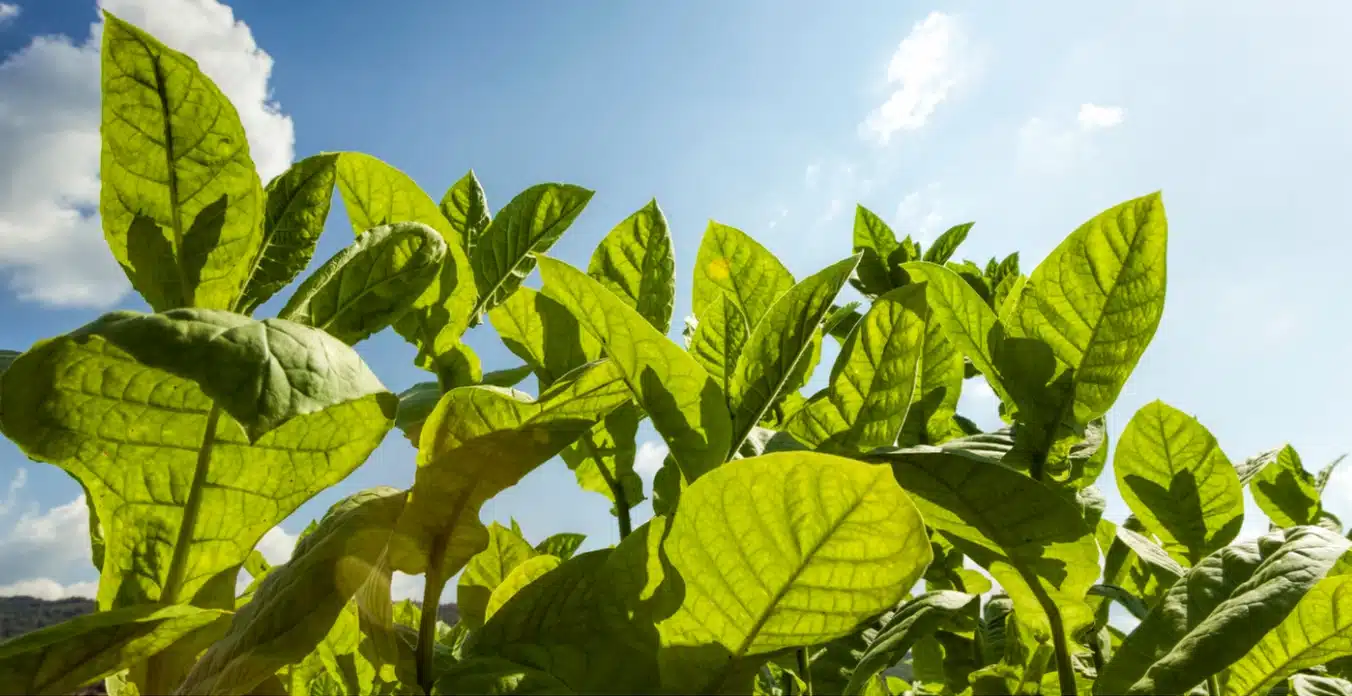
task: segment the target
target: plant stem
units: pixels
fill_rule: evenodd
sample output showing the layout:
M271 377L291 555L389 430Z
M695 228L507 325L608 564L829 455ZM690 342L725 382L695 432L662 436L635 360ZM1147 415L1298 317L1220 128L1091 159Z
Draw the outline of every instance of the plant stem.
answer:
M581 439L589 457L595 461L599 472L611 492L615 507L618 524L620 541L626 538L632 531L632 523L630 515L630 506L624 491L622 481L615 479L604 465L597 446L590 432L587 432Z
M425 584L419 626L418 641L416 649L416 669L418 681L425 693L431 693L435 677L433 670L433 660L440 600L446 580L443 576L442 568L448 536L445 532L433 538L428 566L425 575Z
M799 676L804 683L804 696L812 696L813 690L810 663L808 657L808 648L802 647L797 649L797 657Z
M1020 570L1020 574L1033 592L1047 616L1053 640L1054 654L1062 696L1076 696L1077 692L1073 669L1071 665L1068 643L1065 633L1065 627L1058 607L1042 586L1038 578L1025 570Z
M1222 692L1221 691L1218 680L1215 674L1213 674L1207 677L1206 684L1208 693L1211 696L1220 696Z

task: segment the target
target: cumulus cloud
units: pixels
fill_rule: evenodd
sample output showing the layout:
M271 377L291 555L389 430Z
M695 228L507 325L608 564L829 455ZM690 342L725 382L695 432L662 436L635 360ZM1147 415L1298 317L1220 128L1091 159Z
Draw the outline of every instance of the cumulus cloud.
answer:
M9 529L0 536L0 596L26 594L47 598L59 598L69 596L93 596L97 586L90 579L95 573L91 562L89 536L88 513L85 497L81 496L70 502L39 513L36 508L22 512L11 522L16 511L8 504L0 518L0 524ZM17 492L27 478L22 468L10 485L10 492Z
M55 306L107 308L117 302L130 286L105 246L97 212L99 189L99 50L103 27L101 18L80 43L66 36L38 37L0 64L0 152L7 153L0 167L0 268L6 269L10 286L22 299ZM101 0L99 6L151 32L172 48L188 53L234 103L245 128L253 158L265 180L283 171L293 159L294 131L290 118L282 113L269 92L272 57L258 48L248 27L216 0Z
M931 183L921 189L907 194L898 205L895 216L895 232L901 237L909 236L923 244L927 244L937 237L943 230L944 213L942 200L940 196L941 186L937 183Z
M280 526L276 526L265 533L255 548L262 554L269 564L276 565L286 563L290 558L298 539L296 535L289 534Z
M0 586L0 596L27 596L47 600L56 600L76 597L92 599L97 596L97 582L90 581L73 583L65 585L48 578L31 579Z
M21 12L21 8L14 4L10 3L0 2L0 27L3 27L17 18Z
M644 481L650 483L666 457L669 450L665 443L658 441L645 441L639 445L635 458L635 470Z
M860 126L861 134L881 144L887 144L898 131L919 129L924 126L937 107L967 75L969 69L965 37L959 24L952 16L933 11L923 20L915 24L908 35L900 42L888 65L887 80L892 90L886 101L871 112Z
M1124 108L1115 106L1100 106L1090 103L1086 103L1081 105L1077 120L1081 128L1088 130L1112 127L1121 124L1124 118Z

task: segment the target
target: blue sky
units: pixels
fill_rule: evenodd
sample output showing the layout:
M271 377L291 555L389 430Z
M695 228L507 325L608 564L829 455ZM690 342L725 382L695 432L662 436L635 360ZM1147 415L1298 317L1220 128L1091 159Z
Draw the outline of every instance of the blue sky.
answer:
M1169 296L1161 329L1109 418L1114 439L1136 409L1157 397L1200 418L1234 461L1290 441L1312 469L1352 447L1352 310L1348 309L1352 171L1352 50L1344 36L1352 8L1343 3L1198 2L1074 3L721 2L589 3L405 1L394 3L163 0L9 0L0 3L0 288L0 347L18 349L79 326L111 308L143 309L106 249L91 208L97 200L97 6L104 6L194 56L237 104L264 177L318 150L362 150L401 167L436 197L468 168L476 170L495 209L526 186L548 180L580 184L598 193L551 254L581 266L611 226L655 196L669 217L677 249L678 297L673 337L689 307L691 262L708 219L734 225L763 241L800 278L848 254L853 205L860 201L905 233L927 241L952 223L977 222L962 255L978 260L1019 250L1028 269L1080 223L1113 203L1162 189L1170 220ZM10 444L1 442L0 593L89 594L96 576L89 562L79 487L54 466L29 462ZM556 459L486 506L484 520L516 517L533 540L564 529L588 533L593 547L617 537L604 498L578 490L565 466ZM413 450L394 433L364 467L310 502L264 540L268 553L284 555L291 537L342 495L376 484L407 485L413 472ZM412 366L413 349L388 331L359 347L377 374L395 392L427 377ZM517 364L485 326L468 339L490 368ZM340 205L335 207L315 265L352 239ZM982 423L993 424L993 396L971 382L962 405ZM1327 493L1329 507L1352 522L1351 466ZM661 458L657 437L645 427L644 460ZM1127 510L1110 492L1110 516L1120 519ZM1263 529L1252 513L1245 533Z

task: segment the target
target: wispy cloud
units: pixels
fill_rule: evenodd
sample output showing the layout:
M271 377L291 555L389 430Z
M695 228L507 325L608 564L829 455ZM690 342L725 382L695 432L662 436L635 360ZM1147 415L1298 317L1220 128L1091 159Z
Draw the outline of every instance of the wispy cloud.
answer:
M1095 138L1105 131L1119 127L1125 120L1126 110L1119 106L1102 106L1084 102L1080 107L1074 122L1070 123L1065 119L1030 118L1019 131L1019 145L1020 161L1029 167L1045 173L1063 171L1083 161L1093 154Z
M106 248L97 210L99 199L99 52L103 24L92 24L89 36L80 44L65 36L39 37L0 64L0 151L6 154L0 165L0 268L8 269L9 283L22 299L55 306L106 307L116 303L130 286ZM293 159L294 132L291 121L270 97L271 57L257 46L249 28L216 0L101 0L100 6L153 33L171 47L190 54L233 102L245 128L253 158L264 180L283 171Z
M918 129L925 125L937 107L965 77L968 70L968 57L964 55L966 41L961 26L953 17L939 12L933 12L917 23L897 47L887 67L887 83L893 87L886 101L871 112L860 126L860 134L880 144L887 144L898 131Z
M21 7L11 3L0 2L0 27L3 27L16 19L21 14Z
M1113 106L1100 106L1090 103L1081 104L1077 120L1082 129L1088 130L1113 127L1122 123L1125 113L1123 107Z

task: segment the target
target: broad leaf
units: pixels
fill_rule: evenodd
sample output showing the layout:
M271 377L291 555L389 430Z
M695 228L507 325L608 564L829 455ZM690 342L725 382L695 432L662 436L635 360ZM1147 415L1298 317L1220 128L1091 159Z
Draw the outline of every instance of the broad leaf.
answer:
M244 292L237 305L241 313L250 314L299 275L309 263L328 216L336 178L337 153L325 153L312 156L295 163L286 171L269 182L264 189L266 203L263 224L263 238Z
M750 330L745 316L735 301L726 295L720 295L718 299L709 305L700 319L689 346L688 351L717 383L725 394L730 392L730 385L738 359L745 344Z
M203 655L177 693L184 694L249 694L254 687L286 665L300 661L326 637L354 594L373 581L382 584L388 597L389 568L383 562L383 556L405 501L405 491L384 487L360 492L332 506L313 533L300 539L289 563L273 569L258 589L253 600L239 611L231 624L229 632Z
M693 314L702 321L709 309L723 295L730 297L747 317L749 327L754 328L776 300L794 285L794 278L778 259L755 240L737 229L711 221L702 240L696 258L692 296Z
M99 212L108 245L135 287L155 311L191 306L215 309L233 309L245 288L262 245L264 204L261 183L250 156L247 139L235 108L189 56L169 49L149 34L105 11L102 50L101 190Z
M526 667L504 659L477 657L458 663L439 675L432 689L433 695L452 694L467 694L566 695L576 693L547 671Z
M1117 447L1113 467L1119 490L1128 506L1149 531L1160 538L1165 549L1180 562L1190 565L1235 539L1243 522L1243 497L1238 475L1210 432L1195 419L1159 401L1155 401L1139 410L1129 422Z
M1289 615L1270 631L1246 654L1228 668L1225 693L1234 696L1265 694L1280 681L1300 670L1326 664L1335 659L1352 656L1352 576L1340 575L1320 580L1301 598Z
M663 549L685 586L680 609L658 625L669 660L663 666L663 680L678 690L713 690L738 671L741 657L769 654L787 648L828 642L852 632L861 622L899 603L932 558L920 515L886 469L828 455L808 453L779 453L732 462L700 479L684 492Z
M545 294L564 306L578 321L582 327L600 341L611 361L620 369L635 398L666 441L686 480L691 481L724 461L730 448L732 430L723 395L714 381L695 359L654 328L632 308L580 271L554 259L542 258L540 262Z
M588 267L588 274L621 299L634 308L660 332L668 332L675 297L674 252L666 219L656 201L652 200L641 209L628 217L611 230L596 249Z
M1056 628L1054 612L1070 636L1094 621L1084 597L1099 575L1099 551L1082 518L1078 506L1053 489L981 455L965 451L921 446L878 457L891 462L895 478L916 502L929 526L946 534L963 553L988 570L1013 599L1018 613L1041 641Z
M752 331L738 359L733 377L729 382L728 401L733 417L733 436L729 456L770 410L788 393L797 389L793 383L803 379L800 365L811 354L814 340L820 340L818 331L822 322L830 311L835 298L859 262L856 256L836 263L795 285L775 302Z
M1280 528L1318 523L1321 511L1320 494L1315 478L1304 469L1298 453L1288 444L1251 477L1247 484L1260 509Z
M895 446L917 385L917 374L924 348L927 309L923 286L912 285L888 292L878 298L860 324L845 343L832 371L828 398L816 399L789 422L786 430L801 440L818 447L825 445L831 449L860 450ZM833 409L838 416L823 418L817 412L823 409ZM827 431L821 426L844 425L846 429ZM809 427L797 426L801 421Z
M418 452L418 467L409 503L399 523L400 536L390 558L394 568L410 575L426 572L430 563L440 578L450 578L489 543L487 530L479 519L479 508L488 500L561 451L607 413L629 400L629 393L614 362L604 361L585 367L556 382L535 401L521 393L495 387L472 386L447 391L423 425Z
M552 535L535 546L535 550L539 553L556 556L565 561L571 558L585 540L585 535L565 532Z
M467 255L472 253L484 231L491 222L485 192L472 169L453 184L442 198L439 207L443 215L460 235L464 242Z
M951 227L939 236L924 253L922 257L922 261L938 264L944 264L950 259L965 239L974 223L965 223Z
M98 600L102 609L155 601L225 608L233 605L235 576L262 535L316 493L342 480L372 452L389 428L396 402L350 348L321 331L282 320L258 320L215 310L176 310L160 314L112 313L68 335L40 342L16 361L0 382L0 417L7 435L30 457L58 465L81 481L102 524L106 542Z
M496 386L508 388L516 386L533 372L532 368L527 365L522 365L511 368L491 371L483 374L481 383L490 386Z
M1301 673L1292 676L1290 680L1290 695L1295 696L1352 696L1352 681L1338 677Z
M558 240L590 200L594 192L577 186L562 184L541 184L528 188L505 205L484 231L469 260L480 296L472 314L476 317L500 304L515 291L535 266L537 254L543 254Z
M601 356L601 345L591 333L582 329L577 320L563 304L530 288L521 288L505 301L489 312L491 323L506 347L533 369L539 379L541 390L546 388L564 374Z
M975 597L965 593L949 591L938 591L927 593L907 603L896 612L878 634L859 661L845 690L845 694L859 694L864 692L866 683L879 673L899 662L919 639L931 633L945 620L954 617L971 605Z
M954 418L964 378L964 366L962 354L947 337L942 324L927 307L923 351L916 380L915 388L902 430L900 444L907 446L919 444L940 444L956 434Z
M1112 660L1102 669L1094 692L1104 694L1181 693L1226 668L1251 650L1268 633L1284 621L1301 600L1328 572L1352 544L1337 534L1319 527L1305 526L1272 533L1252 542L1226 547L1199 561L1162 599L1116 651Z
M407 311L439 274L446 251L446 244L434 229L417 222L405 222L370 229L324 264L303 282L279 314L281 318L322 329L351 346L389 325Z
M419 441L422 425L441 397L441 390L436 382L419 382L398 395L399 400L394 421L395 427L399 428L410 442L416 446Z
M478 628L483 625L489 600L494 591L517 566L539 554L528 542L517 533L495 522L488 527L488 540L487 547L470 559L459 579L457 591L457 606L462 621L470 628Z
M513 597L528 585L559 566L562 562L558 557L550 555L537 555L523 562L514 568L493 590L487 604L484 618L489 619L505 604Z
M1034 270L1019 300L1016 322L1022 334L1045 342L1068 375L1069 399L1058 422L1082 426L1107 413L1156 331L1163 311L1166 280L1167 225L1161 196L1157 193L1120 204L1097 215L1073 232Z
M867 296L878 296L893 288L889 266L891 254L898 248L898 242L893 231L875 214L861 205L857 205L853 228L852 253L863 253L856 271L858 278L855 286Z
M202 630L218 636L225 630L230 614L225 611L178 605L143 604L84 615L0 643L0 694L71 694L89 683L152 657L182 638Z

